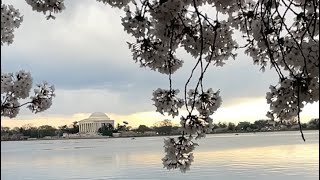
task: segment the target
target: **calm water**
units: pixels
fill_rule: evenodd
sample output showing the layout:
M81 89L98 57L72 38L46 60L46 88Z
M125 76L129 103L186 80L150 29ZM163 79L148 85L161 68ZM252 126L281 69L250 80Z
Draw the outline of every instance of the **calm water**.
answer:
M319 131L305 131L307 142L303 142L298 132L257 133L255 134L241 134L237 136L233 134L209 135L204 139L198 141L200 145L195 152L195 161L190 171L185 174L181 174L179 170L169 171L163 168L161 160L163 156L163 137L156 137L136 138L134 141L129 138L114 139L84 140L31 141L9 142L1 142L1 179L8 180L48 180L69 180L94 179L98 180L109 179L184 179L266 179L270 180L277 179L303 180L319 178Z

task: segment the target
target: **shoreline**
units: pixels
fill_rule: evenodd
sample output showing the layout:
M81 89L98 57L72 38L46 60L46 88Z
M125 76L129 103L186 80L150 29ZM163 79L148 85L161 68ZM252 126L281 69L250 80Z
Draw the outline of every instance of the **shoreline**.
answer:
M175 134L177 135L154 135L150 136L146 135L135 136L119 137L102 136L100 137L84 137L86 136L80 137L82 136L78 137L58 138L32 138L28 139L12 140L1 140L1 142L4 141L34 141L53 140L65 140L84 139L110 139L125 138L129 138L133 139L141 137L155 137L164 136L169 137L173 136L177 136L180 134ZM243 134L252 134L261 133L280 132L284 132L291 131L289 132L296 131L300 131L298 130L280 130L276 131L267 131L249 132L228 132L210 133L206 135L224 134L232 134L236 135ZM310 131L320 131L317 129L305 129L307 130L303 130L303 132Z

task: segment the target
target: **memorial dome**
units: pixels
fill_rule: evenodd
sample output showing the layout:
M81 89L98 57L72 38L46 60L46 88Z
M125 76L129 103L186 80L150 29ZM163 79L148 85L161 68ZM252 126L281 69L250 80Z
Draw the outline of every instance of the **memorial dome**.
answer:
M89 119L97 119L110 120L110 119L105 113L99 112L96 112L92 113L89 117Z

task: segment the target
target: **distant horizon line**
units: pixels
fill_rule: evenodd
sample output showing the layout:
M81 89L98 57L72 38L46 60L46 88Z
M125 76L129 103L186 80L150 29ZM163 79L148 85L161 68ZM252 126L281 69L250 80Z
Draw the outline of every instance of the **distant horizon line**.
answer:
M16 127L21 128L29 125L31 127L37 127L37 128L41 126L49 126L53 127L58 128L61 126L65 126L66 125L68 127L72 125L72 124L54 125L45 124L39 125L38 126L33 124L34 123L28 123L24 124L21 126L3 126L1 122L1 127L7 127L11 129L16 128ZM241 122L245 122L254 123L256 121L262 120L267 121L271 121L280 122L276 120L272 120L265 118L267 119L259 119L252 121L239 121L235 122L227 121L221 121L213 122L213 124L220 124L218 123L227 124L232 123L236 125L240 123ZM132 128L137 128L141 125L144 125L148 127L154 127L154 125L149 126L145 124L140 124L137 126L130 126L130 124L127 125L131 127ZM301 122L301 124L310 122L311 120L315 119L319 119L319 117L314 117L305 122ZM178 122L177 124L172 124L173 127L178 127L180 126ZM18 120L21 121L33 121L31 120ZM116 124L120 124L115 120L114 120ZM156 121L154 124L158 122L161 122L161 119L160 121ZM167 119L170 120L171 122L175 120L173 120ZM72 122L80 122L75 120L75 121ZM166 119L168 118L164 118L162 121ZM13 120L15 120L14 118Z

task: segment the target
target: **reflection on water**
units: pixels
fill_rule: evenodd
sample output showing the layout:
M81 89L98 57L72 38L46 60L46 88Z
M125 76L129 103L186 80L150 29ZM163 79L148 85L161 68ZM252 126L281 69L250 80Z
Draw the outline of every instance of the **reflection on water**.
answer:
M10 180L29 179L39 180L46 179L75 179L185 179L279 179L319 179L319 133L316 131L308 131L304 133L308 142L303 142L298 132L289 132L242 134L236 136L232 134L210 135L207 138L199 140L200 145L195 151L195 161L192 166L190 171L185 174L180 173L178 170L172 171L168 171L162 167L161 159L163 156L163 137L136 138L134 141L129 138L94 140L85 139L81 140L37 141L11 142L1 142L1 178Z

